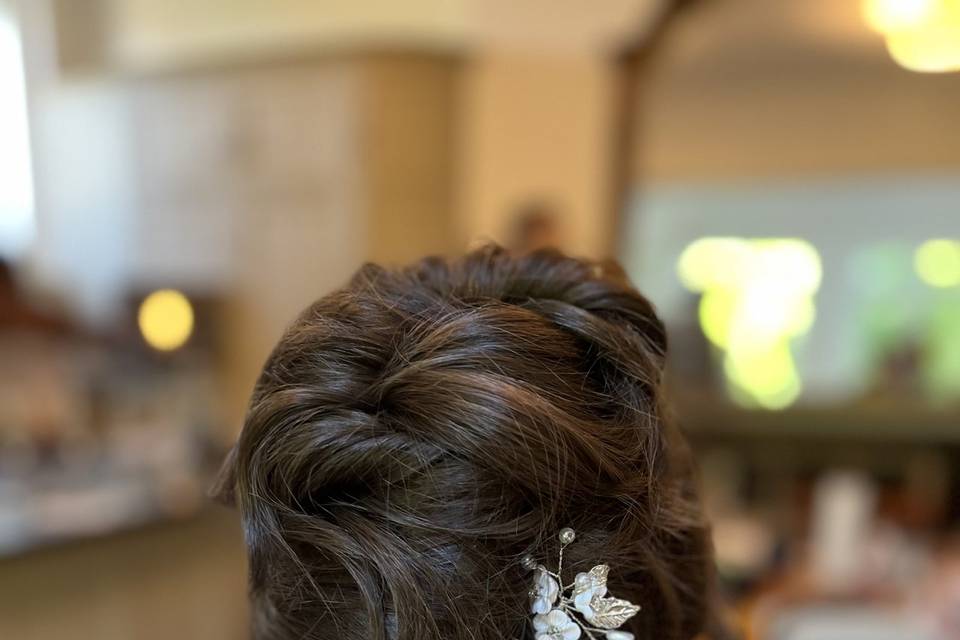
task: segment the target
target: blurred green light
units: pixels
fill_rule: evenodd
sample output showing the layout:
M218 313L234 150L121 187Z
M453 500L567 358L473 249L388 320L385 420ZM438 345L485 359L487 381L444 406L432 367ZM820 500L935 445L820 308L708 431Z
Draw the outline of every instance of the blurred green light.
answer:
M724 370L730 382L746 394L749 403L766 409L775 410L786 408L796 400L802 389L802 383L786 338L775 344L754 349L731 350L727 353L724 364Z
M941 288L960 286L960 242L946 239L932 239L922 244L917 250L914 257L914 265L917 274L922 281L931 286Z
M683 284L692 291L706 291L707 289L728 288L735 285L742 278L744 270L748 267L752 248L744 239L729 237L705 237L692 242L681 254L677 267L678 276Z
M960 398L960 297L944 297L939 300L933 311L930 321L924 369L926 388L935 402L950 402Z
M724 352L724 370L732 399L741 404L769 409L782 409L794 402L803 387L790 348L791 340L806 333L812 326L816 313L813 298L822 281L822 268L819 253L808 241L794 238L751 239L728 237L704 237L693 242L682 252L677 265L678 277L689 290L702 293L699 309L699 320L704 334L710 342Z

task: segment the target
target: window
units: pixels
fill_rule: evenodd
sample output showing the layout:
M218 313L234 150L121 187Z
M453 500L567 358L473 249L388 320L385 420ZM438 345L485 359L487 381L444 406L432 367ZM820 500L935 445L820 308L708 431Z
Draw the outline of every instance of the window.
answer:
M9 8L0 1L0 258L16 258L28 247L34 231L34 205L25 86L21 46L18 26Z

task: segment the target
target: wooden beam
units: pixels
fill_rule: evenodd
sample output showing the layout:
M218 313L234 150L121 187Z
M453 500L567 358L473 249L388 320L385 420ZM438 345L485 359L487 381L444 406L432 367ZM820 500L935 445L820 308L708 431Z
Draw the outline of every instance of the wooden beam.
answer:
M615 105L612 148L610 204L613 208L612 214L614 237L611 253L618 256L625 248L623 244L625 236L619 232L625 226L630 197L637 173L634 163L635 155L635 145L641 126L643 83L658 56L664 49L672 30L683 16L695 6L707 0L670 0L664 6L651 27L639 31L632 41L615 54L612 62L615 69Z

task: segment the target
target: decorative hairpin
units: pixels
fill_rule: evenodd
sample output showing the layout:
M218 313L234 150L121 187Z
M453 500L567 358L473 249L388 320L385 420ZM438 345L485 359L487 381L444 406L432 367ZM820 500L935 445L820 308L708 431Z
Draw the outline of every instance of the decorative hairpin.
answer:
M552 572L529 555L525 556L522 561L524 567L534 572L534 584L530 591L532 619L535 640L577 640L583 634L592 640L602 636L609 640L634 640L634 634L617 630L639 611L640 607L625 600L607 596L607 579L609 567L603 564L593 567L589 572L577 574L572 584L564 585L562 577L564 549L577 538L573 528L564 528L558 533L561 544L556 572Z

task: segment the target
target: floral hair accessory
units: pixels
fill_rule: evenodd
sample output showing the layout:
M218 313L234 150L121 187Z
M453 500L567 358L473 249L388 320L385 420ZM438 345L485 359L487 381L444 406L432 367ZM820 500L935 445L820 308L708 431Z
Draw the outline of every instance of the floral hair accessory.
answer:
M535 640L576 640L583 635L592 640L604 637L608 640L634 640L634 635L628 632L617 630L639 611L640 607L625 600L607 596L607 579L609 567L603 564L593 567L589 572L577 574L572 583L564 586L562 577L564 548L575 540L576 534L571 528L565 528L560 531L559 538L561 544L556 572L552 572L529 555L524 557L522 564L534 572L534 583L530 592L532 620Z

